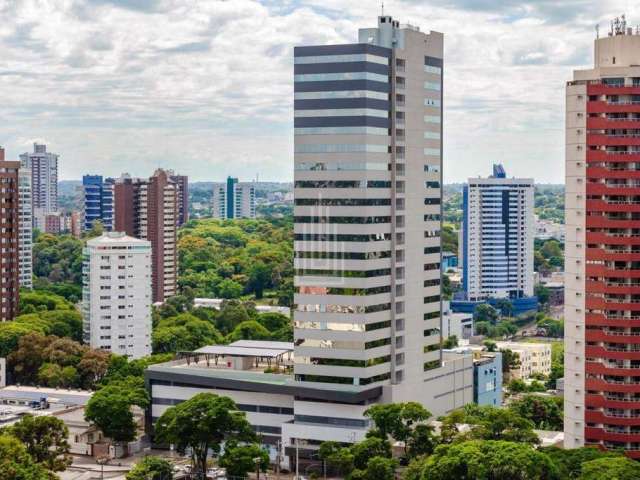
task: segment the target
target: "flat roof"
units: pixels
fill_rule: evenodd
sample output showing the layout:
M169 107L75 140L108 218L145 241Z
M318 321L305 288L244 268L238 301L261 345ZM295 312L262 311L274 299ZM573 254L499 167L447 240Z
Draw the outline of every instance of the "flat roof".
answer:
M228 356L241 357L265 357L276 358L294 349L271 348L257 347L245 347L229 345L213 345L203 347L194 351L193 354L204 354Z
M273 341L251 340L238 340L238 341L231 343L230 346L239 347L262 348L266 348L286 350L294 350L294 342Z
M79 390L74 390L58 389L30 386L22 386L10 385L0 389L0 400L24 400L39 401L45 397L49 403L60 403L72 405L85 405L94 392Z

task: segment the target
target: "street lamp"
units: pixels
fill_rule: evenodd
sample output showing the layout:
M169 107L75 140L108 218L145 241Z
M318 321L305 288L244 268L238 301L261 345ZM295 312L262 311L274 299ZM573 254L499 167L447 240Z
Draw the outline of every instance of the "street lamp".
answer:
M257 480L260 480L260 466L262 461L261 457L256 457L253 459L256 465L256 470Z
M101 466L101 480L104 480L104 465L108 463L111 459L107 456L100 456L96 458L96 463Z

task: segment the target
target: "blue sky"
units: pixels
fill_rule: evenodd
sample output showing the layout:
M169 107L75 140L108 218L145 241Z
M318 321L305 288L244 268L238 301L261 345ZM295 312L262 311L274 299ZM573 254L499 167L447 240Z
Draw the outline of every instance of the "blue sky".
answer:
M31 148L33 141L44 141L61 156L61 179L79 179L83 173L149 175L156 166L172 168L200 181L217 181L231 174L244 180L292 180L292 46L355 41L358 27L374 26L380 10L380 1L310 0L0 0L0 141L10 159ZM574 69L590 66L596 22L604 33L612 17L626 12L629 23L640 22L640 3L626 0L543 0L525 2L513 0L385 0L385 12L404 22L445 33L445 77L444 172L446 182L461 181L470 176L487 175L493 162L503 162L509 175L530 176L541 182L562 183L564 174L564 85Z

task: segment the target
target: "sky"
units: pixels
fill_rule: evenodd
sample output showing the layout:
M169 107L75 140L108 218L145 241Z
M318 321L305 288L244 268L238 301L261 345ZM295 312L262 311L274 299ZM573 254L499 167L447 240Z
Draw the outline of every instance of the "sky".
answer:
M125 171L135 176L149 176L156 167L172 168L196 181L220 181L230 174L244 180L291 181L293 176L293 49L295 45L356 42L358 28L375 26L382 4L375 0L0 0L0 142L10 160L31 149L34 141L43 142L60 157L60 179L78 179L87 172L115 176ZM625 12L630 24L640 23L640 2L625 0L385 0L385 12L402 22L445 33L444 104L444 181L461 182L470 176L489 175L492 163L503 163L509 175L532 177L543 184L564 182L564 86L574 69L590 67L596 23L604 35L612 18Z

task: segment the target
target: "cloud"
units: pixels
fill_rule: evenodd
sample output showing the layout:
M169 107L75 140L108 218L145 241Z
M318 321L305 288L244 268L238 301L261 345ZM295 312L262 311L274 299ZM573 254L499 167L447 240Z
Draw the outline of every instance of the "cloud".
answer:
M244 179L255 178L291 180L292 174L292 53L294 45L354 42L359 28L375 25L380 0L78 0L42 2L35 0L0 1L0 22L8 28L0 29L0 119L0 141L14 158L28 147L30 138L44 138L61 157L61 178L79 178L88 171L116 175L127 169L134 175L149 175L155 166L172 166L198 180L220 180L231 174ZM592 57L593 26L628 7L624 0L515 1L463 0L387 0L384 10L404 22L445 33L445 179L460 181L471 175L486 174L494 161L503 160L511 174L536 175L541 181L563 181L563 121L564 83L572 77L571 69L588 67ZM627 8L628 18L640 18L640 5Z

